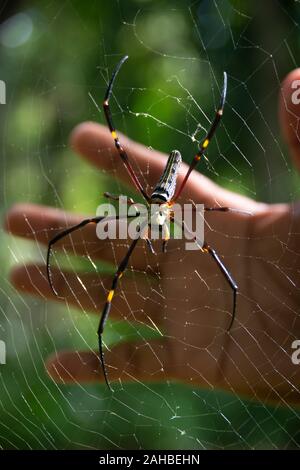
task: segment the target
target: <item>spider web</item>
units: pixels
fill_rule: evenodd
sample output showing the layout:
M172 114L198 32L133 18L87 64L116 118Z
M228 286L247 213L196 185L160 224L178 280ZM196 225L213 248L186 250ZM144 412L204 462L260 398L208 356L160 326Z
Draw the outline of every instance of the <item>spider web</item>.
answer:
M250 282L265 294L257 298L241 287L235 326L242 333L229 339L225 329L230 319L231 295L216 267L201 254L185 251L180 242L171 240L166 258L151 255L143 243L138 252L144 266L129 268L120 287L113 313L105 329L104 342L112 351L120 344L129 344L128 371L142 350L152 351L156 368L149 370L152 359L140 365L149 380L143 381L133 373L128 383L124 373L113 384L113 395L100 383L55 384L43 369L46 358L63 350L96 352L99 314L92 314L102 303L116 264L128 244L122 240L104 248L82 236L78 242L82 257L74 257L72 251L54 251L54 267L73 273L77 278L76 290L65 281L69 303L50 302L42 292L39 297L16 291L9 283L9 271L13 265L43 264L46 250L38 241L44 229L35 231L28 219L28 233L34 232L33 242L2 233L2 261L0 317L0 339L6 342L7 353L6 364L0 366L0 448L40 449L89 448L179 448L209 449L254 448L299 448L299 409L289 401L288 390L299 401L296 366L293 374L283 373L278 357L292 355L291 341L297 339L298 307L290 307L268 279L256 279L253 270L237 279L243 286ZM76 213L94 214L104 191L134 196L134 192L118 179L118 168L109 149L98 157L110 159L111 169L98 172L68 149L68 135L73 126L84 120L105 121L95 102L100 104L109 76L121 54L128 53L134 65L124 66L115 87L112 110L117 129L148 146L168 153L174 148L180 149L186 161L191 158L208 127L219 99L222 71L228 70L229 87L223 122L199 170L220 185L248 197L272 203L296 201L299 196L298 181L278 133L277 98L282 77L298 65L295 59L299 46L299 2L267 1L255 6L250 2L204 0L193 2L160 2L159 8L149 1L107 2L82 8L79 2L31 2L20 12L10 14L10 22L3 23L1 31L2 63L9 94L2 125L2 209L4 214L12 203L23 201L49 205ZM263 258L258 239L249 255L239 247L253 240L233 227L217 224L215 215L209 221L207 237L216 241L218 251L234 275L240 262L252 267ZM164 355L171 345L174 365L186 360L185 381L154 378L164 371ZM283 267L281 250L271 264L288 295L299 288L290 266ZM218 386L218 372L229 364L238 372L240 386L251 395L246 399L235 381L227 382L226 391ZM141 172L137 161L132 160L140 180L148 191L152 173L151 158L146 171ZM280 325L281 335L275 338L266 325ZM276 386L269 377L274 368L279 372ZM245 372L246 368L256 370L254 383ZM92 308L86 308L77 292L83 293ZM152 348L155 341L163 347L161 356ZM276 309L271 310L266 299L276 298ZM28 277L33 289L39 290L29 269ZM83 281L87 274L93 274L92 286ZM265 23L271 11L274 29ZM99 288L99 302L89 293ZM256 362L251 352L254 347L260 353ZM262 384L268 392L263 398L259 392ZM269 239L270 245L278 240L275 233ZM63 40L56 38L56 31L61 31ZM290 319L284 323L278 313ZM110 262L100 262L108 254ZM210 367L216 370L215 377L210 374Z

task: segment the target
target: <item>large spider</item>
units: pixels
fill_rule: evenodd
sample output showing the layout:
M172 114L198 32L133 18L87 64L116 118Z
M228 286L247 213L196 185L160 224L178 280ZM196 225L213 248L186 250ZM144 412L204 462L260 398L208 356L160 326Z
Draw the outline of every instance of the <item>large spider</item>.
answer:
M103 103L103 107L108 126L119 154L135 186L146 202L148 209L153 204L157 204L159 208L154 215L155 221L161 231L164 227L163 251L166 251L166 246L170 236L165 223L170 220L176 222L172 208L182 192L191 173L206 150L220 122L223 112L227 88L227 75L225 71L220 103L210 128L202 142L197 153L193 158L182 182L175 193L178 172L182 161L180 152L176 150L171 151L162 175L150 196L146 192L142 186L133 169L126 151L120 143L112 118L109 103L115 79L121 67L129 57L125 55L119 62L109 82ZM131 243L126 255L119 265L112 281L112 285L107 297L101 316L98 329L99 351L100 362L107 386L111 389L105 365L102 343L102 337L105 324L110 312L112 300L119 281L127 267L131 255L140 239L145 239L149 248L153 252L151 241L148 237L148 230L153 220L153 213L150 218L150 209L147 226L141 227L137 235ZM54 294L58 294L53 284L50 266L50 258L53 245L64 237L90 223L97 224L104 220L120 220L121 216L114 217L95 217L83 220L78 224L60 232L49 241L47 255L47 275L50 286ZM228 330L230 330L235 317L237 292L238 286L214 249L205 242L199 248L202 252L210 254L233 291L233 302L232 315ZM205 207L204 211L217 211L226 212L234 210L227 207ZM105 193L106 197L117 200L121 197ZM138 211L136 215L127 217L137 217ZM130 203L134 203L131 199Z

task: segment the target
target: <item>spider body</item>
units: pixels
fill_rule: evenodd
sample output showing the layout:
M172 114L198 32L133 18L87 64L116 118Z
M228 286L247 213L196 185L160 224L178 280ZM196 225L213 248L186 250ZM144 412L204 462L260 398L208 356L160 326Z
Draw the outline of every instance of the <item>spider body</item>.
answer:
M173 215L172 208L172 199L175 193L177 178L182 160L181 153L177 150L173 150L169 156L164 170L150 197L150 205L154 208L154 212L150 210L148 227L151 231L152 238L158 238L158 232L163 233L163 251L166 251L166 246L170 236L168 227L166 224L171 220ZM151 251L154 252L150 239L146 237L149 246Z
M121 144L114 126L109 104L115 79L121 67L129 56L125 56L119 62L109 82L103 104L104 114L118 153L136 189L142 196L146 202L148 209L153 204L157 206L154 212L148 211L148 219L137 235L132 241L125 256L119 265L112 280L112 284L107 296L100 319L98 331L100 361L106 384L111 390L105 365L102 344L102 337L105 324L110 312L112 301L120 279L127 267L132 253L140 239L145 239L152 253L154 252L149 236L149 228L156 225L159 231L163 233L163 251L166 251L166 246L170 236L166 222L171 221L176 222L173 213L172 207L181 194L191 173L201 159L207 148L222 118L226 95L227 85L227 76L224 71L224 79L220 102L211 125L196 154L191 161L187 171L176 192L176 183L182 161L180 151L174 150L170 153L164 170L150 197L142 186L131 165L127 152ZM204 242L202 246L198 246L201 252L209 254L216 264L222 275L232 290L233 296L233 304L231 320L228 329L232 326L235 316L237 292L238 286L217 253L208 243ZM66 236L90 223L98 224L109 218L99 216L86 219L78 224L60 232L49 241L47 255L47 273L49 284L53 292L58 295L52 281L52 276L50 266L50 258L53 245ZM205 211L225 212L234 210L227 207L204 207ZM105 192L105 196L117 201L121 197ZM128 215L127 219L137 217L138 213L134 215ZM112 220L119 220L122 218L118 215ZM129 199L130 205L135 203Z
M177 178L181 163L182 163L182 158L180 152L177 150L173 150L170 154L168 159L163 173L152 193L150 199L152 203L169 203L173 197L175 193Z

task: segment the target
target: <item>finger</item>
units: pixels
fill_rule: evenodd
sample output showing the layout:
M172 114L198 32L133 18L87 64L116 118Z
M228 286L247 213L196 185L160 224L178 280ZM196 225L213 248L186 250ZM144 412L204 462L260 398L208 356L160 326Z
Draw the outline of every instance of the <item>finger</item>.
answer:
M178 347L183 346L176 339L164 338L165 339L139 342L122 343L104 351L104 359L109 379L113 386L113 382L151 382L173 380L184 383L195 384L202 387L207 387L216 381L216 363L208 351L197 349L197 362L199 369L190 363L191 357L186 356L186 347L180 355L177 355ZM46 362L46 369L53 380L59 383L90 382L105 383L102 370L97 352L89 351L61 351L48 358Z
M55 296L50 287L46 274L46 270L45 266L39 265L20 265L13 268L10 274L10 279L13 286L18 290L44 299L55 300L62 302L66 301L76 308L87 311L93 312L99 315L101 314L107 293L111 286L112 280L112 276L107 275L89 274L80 274L53 269L52 273L54 285L57 289L59 297ZM120 282L120 287L116 292L111 310L111 316L116 318L127 319L134 321L141 321L145 324L149 324L149 316L157 323L162 315L157 314L162 310L161 299L150 287L145 275L137 276L133 279L125 275Z
M279 99L279 116L282 132L287 143L295 164L300 171L300 129L299 125L300 111L300 104L298 101L300 97L299 89L300 85L300 68L297 68L288 74L282 83L280 96Z
M73 130L70 141L74 150L90 161L94 165L107 171L115 171L114 175L129 184L130 179L119 155L114 145L113 140L107 127L91 122L86 122L79 125ZM252 211L259 210L259 204L247 197L235 194L220 187L196 171L193 171L186 187L183 193L183 198L190 198L198 202L202 202L208 206L212 206L216 204L248 210ZM135 166L136 172L139 178L143 175L142 183L149 184L152 188L157 182L165 167L167 159L166 155L162 153L148 148L120 134L120 139ZM187 164L182 164L181 170L178 179L177 185L179 186L185 175L188 168ZM191 148L190 161L194 155L197 148ZM197 168L201 170L201 162Z
M105 362L110 382L122 381L129 382L149 381L149 382L166 380L168 374L169 360L167 348L165 343L161 341L151 341L142 343L127 343L119 344L109 351L105 349ZM59 383L90 382L96 382L103 383L104 379L97 352L79 352L65 351L54 355L49 358L46 363L46 368L52 379Z
M73 225L75 225L88 216L67 213L58 209L45 206L30 204L17 204L11 208L6 217L4 224L4 228L14 235L40 242L47 245L52 238L59 232ZM110 240L112 239L101 240L97 237L95 224L89 224L83 228L74 232L56 244L54 248L67 250L74 254L87 256L116 264L124 257L128 248L127 240ZM157 261L146 251L145 244L141 243L136 249L130 258L130 262L135 269L143 270ZM117 222L117 225L126 224L126 220Z
M116 148L110 132L106 126L91 122L85 122L78 125L73 131L70 138L70 142L73 149L97 167L114 172L114 176L128 184L131 184L131 180ZM122 134L118 133L121 142L128 154L131 163L136 173L142 184L153 186L157 181L163 170L166 160L165 154L150 149L138 143L131 140ZM144 179L141 175L147 175Z

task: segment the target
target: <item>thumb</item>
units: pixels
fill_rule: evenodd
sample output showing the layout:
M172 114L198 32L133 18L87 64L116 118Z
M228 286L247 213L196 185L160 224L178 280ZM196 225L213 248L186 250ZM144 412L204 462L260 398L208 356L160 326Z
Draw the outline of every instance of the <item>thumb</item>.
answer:
M297 68L289 73L282 82L279 100L279 119L283 135L288 145L290 152L295 164L300 172L300 68Z

